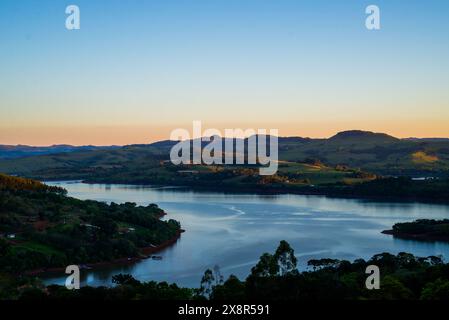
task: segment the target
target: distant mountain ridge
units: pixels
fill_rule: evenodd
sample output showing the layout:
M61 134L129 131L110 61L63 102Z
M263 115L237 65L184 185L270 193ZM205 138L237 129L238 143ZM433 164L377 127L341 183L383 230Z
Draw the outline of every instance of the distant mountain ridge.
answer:
M333 141L340 140L366 140L382 142L395 142L401 140L390 135L383 133L377 133L369 131L355 130L350 130L348 131L344 131L340 132L328 139L328 140Z
M79 151L91 151L103 149L110 149L119 148L119 146L94 146L90 145L82 146L75 146L63 144L59 145L43 146L13 145L0 145L0 159L12 159L32 156L62 153L72 152Z
M103 149L117 149L130 146L136 146L171 147L180 141L172 140L160 140L162 141L151 142L147 144L133 144L122 146L116 145L96 146L92 145L76 146L65 144L58 144L47 146L11 145L4 145L0 144L0 159L15 158L30 156L81 151L91 151ZM439 142L449 142L449 138L436 137L428 138L420 138L412 137L400 139L387 134L360 130L349 130L342 131L328 138L314 138L295 136L278 137L279 143L302 143L316 141L343 141L358 140L359 143L366 141L389 142L397 142L401 140L406 141ZM235 138L236 141L242 139ZM231 138L222 138L226 140Z
M449 138L441 138L437 137L431 138L421 138L411 137L409 138L405 138L402 140L416 141L420 141L437 142L448 142L449 140Z
M382 133L357 130L342 131L327 139L320 139L296 137L278 137L279 160L294 162L309 162L315 160L330 166L345 166L359 169L381 175L422 177L449 176L449 140L420 140L401 139ZM40 179L83 179L100 175L107 176L115 172L142 172L146 170L156 170L160 164L170 160L170 150L178 141L165 140L147 144L139 144L120 147L80 147L60 146L46 147L42 150L38 147L17 146L17 150L10 150L0 149L0 155L9 153L9 159L0 159L0 172L25 176ZM201 142L202 148L209 142ZM25 149L21 154L20 147ZM248 139L244 139L245 146Z

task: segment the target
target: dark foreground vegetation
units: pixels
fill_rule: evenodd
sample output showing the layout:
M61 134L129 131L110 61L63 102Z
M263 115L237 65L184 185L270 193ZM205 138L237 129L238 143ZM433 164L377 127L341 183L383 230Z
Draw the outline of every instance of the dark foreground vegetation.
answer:
M118 300L228 300L238 301L257 300L271 301L294 300L449 300L449 264L444 264L440 257L419 258L407 253L400 253L396 256L388 253L377 254L367 261L360 259L353 262L330 259L312 260L308 262L310 271L300 272L295 268L297 263L293 250L286 241L282 241L274 254L263 254L247 279L242 281L232 275L224 282L218 267L206 271L202 279L199 289L181 288L174 284L150 282L143 283L128 275L119 274L113 277L114 286L109 288L103 287L84 287L79 290L69 290L64 287L55 285L46 287L42 286L37 279L25 278L0 277L0 297L4 299L31 299L66 300L71 299ZM368 265L377 265L380 270L380 290L368 290L365 285L366 280L369 275L365 273Z
M164 211L153 204L143 207L137 206L133 203L117 204L108 204L96 201L83 201L66 196L66 191L61 188L47 186L37 181L9 176L0 174L0 272L18 274L27 271L43 271L49 268L65 267L72 264L83 264L112 261L123 258L127 259L141 257L141 248L154 248L179 236L180 224L175 220L161 221L160 217L164 215Z
M391 230L387 230L383 231L383 233L392 235L398 238L411 239L425 241L442 241L449 242L449 219L439 220L435 220L421 219L413 222L399 223L395 224Z

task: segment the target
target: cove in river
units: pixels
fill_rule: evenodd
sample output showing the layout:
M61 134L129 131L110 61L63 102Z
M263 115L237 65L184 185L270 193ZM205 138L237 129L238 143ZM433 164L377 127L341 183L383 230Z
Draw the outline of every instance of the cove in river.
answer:
M433 204L377 202L355 199L338 199L322 196L233 194L198 192L171 188L159 188L146 186L85 184L79 182L53 182L48 184L60 186L67 189L70 197L120 203L135 202L139 205L157 204L169 214L165 217L178 220L186 231L175 245L159 253L163 260L146 259L126 266L116 265L93 270L82 270L82 285L101 286L111 286L111 276L120 273L128 273L142 281L163 281L174 282L181 286L198 287L204 271L218 265L226 279L232 273L244 280L263 252L274 252L280 240L287 240L296 252L299 270L305 270L308 259L333 258L352 260L359 258L367 259L376 253L389 252L394 254L403 251L419 256L442 255L446 261L449 257L449 243L435 243L396 239L380 232L396 223L415 220L420 218L437 219L449 218L449 205ZM65 284L65 273L43 276L45 284Z

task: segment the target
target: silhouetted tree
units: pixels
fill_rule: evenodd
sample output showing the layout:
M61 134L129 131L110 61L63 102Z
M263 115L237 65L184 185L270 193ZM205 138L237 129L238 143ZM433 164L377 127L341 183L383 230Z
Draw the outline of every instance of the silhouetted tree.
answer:
M274 256L268 253L264 253L260 258L259 262L251 269L251 274L256 277L266 277L273 276L277 275L277 274L279 270L279 266L276 262Z
M214 284L215 279L213 271L209 269L207 269L202 277L199 292L199 294L207 298L209 298L213 290Z
M294 254L294 250L291 247L288 242L282 240L279 245L275 253L274 258L276 262L279 267L279 272L281 276L293 273L298 273L296 268L297 264L297 260Z

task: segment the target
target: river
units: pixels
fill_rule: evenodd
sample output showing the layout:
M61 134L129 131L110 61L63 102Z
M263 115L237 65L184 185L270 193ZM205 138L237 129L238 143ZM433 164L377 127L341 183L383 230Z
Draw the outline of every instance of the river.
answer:
M157 204L169 214L165 217L179 220L186 231L175 245L159 253L163 260L142 260L132 265L108 267L92 270L82 270L82 285L110 286L112 275L127 272L143 282L152 280L174 282L181 286L198 287L204 270L218 265L226 279L231 273L244 280L263 252L274 252L280 240L287 240L295 250L300 271L306 269L308 260L325 257L352 260L359 258L366 259L377 253L385 252L396 253L404 251L420 256L441 255L447 259L449 255L449 243L431 243L397 239L380 233L398 222L410 221L420 218L440 219L449 217L449 206L417 203L376 202L357 199L338 199L321 196L232 194L186 191L178 188L162 188L146 186L85 184L79 182L54 182L49 184L66 188L70 197L118 203L135 201L138 205ZM65 275L61 273L43 277L46 284L65 284Z

